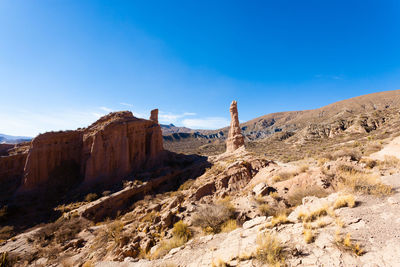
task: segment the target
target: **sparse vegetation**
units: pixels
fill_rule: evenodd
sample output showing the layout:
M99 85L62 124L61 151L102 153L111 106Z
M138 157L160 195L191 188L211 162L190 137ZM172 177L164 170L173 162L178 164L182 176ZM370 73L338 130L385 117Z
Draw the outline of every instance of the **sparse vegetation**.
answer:
M90 202L91 202L98 199L100 197L95 193L90 193L85 196L85 201Z
M176 223L175 222L173 229L173 237L170 239L166 240L162 240L159 245L159 246L152 256L154 258L158 258L162 257L168 253L171 249L182 246L184 244L192 237L192 233L188 226L181 221L180 221Z
M188 189L194 184L195 180L194 179L190 179L186 181L181 185L180 186L178 190L179 191L187 190Z
M173 235L177 237L187 241L192 237L192 233L190 229L187 224L183 223L183 221L179 221L173 225Z
M231 206L226 204L218 203L220 204L205 205L201 206L198 211L194 216L193 224L202 227L205 232L217 233L221 231L221 227L223 223L232 218L234 213Z
M287 215L285 214L280 214L276 216L274 216L271 220L271 222L266 226L270 228L280 225L289 223L291 222L287 219Z
M350 171L342 170L338 173L339 183L339 188L349 189L353 192L357 192L374 195L383 196L392 194L393 190L391 186L384 184L379 180L378 176L366 173L355 171Z
M319 198L326 197L328 194L318 186L314 186L312 187L304 188L300 187L296 188L288 197L288 201L290 205L295 206L302 204L302 199L307 196L315 196Z
M12 226L5 226L1 228L0 229L0 240L6 240L10 238L11 238L14 233L14 227Z
M348 148L343 148L342 150L336 151L337 152L333 153L332 158L335 160L339 158L346 157L351 157L349 158L353 161L358 161L360 160L362 156L359 150L355 148L352 149Z
M237 221L233 219L231 219L227 221L222 224L221 228L221 232L230 232L236 229L237 229L238 225L237 226Z
M304 241L308 244L313 242L315 238L315 236L311 229L305 229L303 232Z
M295 171L282 171L275 175L272 180L273 182L274 183L284 181L292 178L299 174Z
M298 219L303 221L304 222L310 222L314 221L319 218L319 217L328 215L328 208L327 206L323 206L308 213L304 212L299 212L298 217Z
M258 246L255 254L257 259L263 263L267 263L271 266L284 266L285 262L285 257L284 248L282 244L279 239L269 233L265 233L258 236L257 241Z
M361 247L360 243L354 243L351 238L351 234L349 233L346 234L344 238L340 235L340 231L336 231L335 237L335 241L336 245L340 248L348 251L352 251L355 255L360 256L364 254L365 252Z
M34 234L33 238L41 247L45 247L49 245L53 241L59 244L63 244L68 241L74 239L79 232L89 225L88 221L84 219L76 217L72 217L71 219L60 219L53 223L48 224L44 226Z
M349 195L342 195L337 198L334 204L334 209L336 209L344 207L348 207L352 208L354 207L356 202L355 203L355 198L353 195L347 194Z
M10 267L14 266L15 260L14 258L10 257L9 253L5 252L4 253L0 253L0 267Z
M261 214L268 217L269 216L275 216L276 214L276 210L274 208L267 204L262 204L258 206L258 210L259 210Z

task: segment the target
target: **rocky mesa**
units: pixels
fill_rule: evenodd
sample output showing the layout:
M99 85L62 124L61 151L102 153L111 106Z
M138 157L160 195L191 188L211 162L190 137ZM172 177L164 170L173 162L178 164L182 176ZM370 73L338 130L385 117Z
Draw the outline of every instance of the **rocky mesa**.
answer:
M69 131L51 132L42 134L33 139L30 143L25 144L23 151L17 153L12 149L7 150L0 159L0 166L1 180L13 179L20 183L19 192L23 192L35 190L50 184L64 186L79 182L90 183L107 180L121 179L139 170L151 169L159 163L162 156L163 147L161 129L158 123L157 112L152 110L151 120L135 118L132 113L128 111L110 113L86 128Z

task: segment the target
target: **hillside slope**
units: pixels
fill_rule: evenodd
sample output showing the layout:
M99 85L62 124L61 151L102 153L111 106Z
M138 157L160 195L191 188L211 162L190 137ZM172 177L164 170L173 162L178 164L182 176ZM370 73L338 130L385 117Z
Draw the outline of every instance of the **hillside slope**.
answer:
M316 109L312 110L281 112L269 114L259 117L241 124L242 132L246 139L248 148L258 153L261 147L265 148L265 144L260 145L260 143L272 143L277 140L286 142L299 143L304 144L311 141L313 142L342 135L357 134L365 135L382 128L382 126L390 124L391 119L397 117L400 106L400 90L395 90L365 95L341 101ZM213 154L218 153L224 150L224 141L227 135L228 127L217 130L200 133L177 133L168 135L164 135L164 148L177 152L192 153Z

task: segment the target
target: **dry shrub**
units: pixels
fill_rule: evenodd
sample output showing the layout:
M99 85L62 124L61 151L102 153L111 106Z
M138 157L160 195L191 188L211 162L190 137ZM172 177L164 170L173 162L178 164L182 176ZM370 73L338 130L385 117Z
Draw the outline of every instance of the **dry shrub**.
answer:
M378 143L370 143L372 144L368 144L365 150L365 154L368 155L372 154L373 153L381 150L382 148L382 144Z
M362 156L359 150L355 149L345 148L344 149L337 151L333 153L332 158L335 160L339 158L346 157L351 157L349 158L353 161L358 161L360 160Z
M372 169L378 164L376 160L374 160L367 158L362 158L360 162L364 163L367 168Z
M299 174L295 171L282 171L275 175L272 180L273 182L274 183L287 180L292 178Z
M0 240L6 240L12 237L14 233L14 227L12 226L5 226L1 228L0 229Z
M183 223L181 220L174 224L173 229L172 231L174 236L181 238L187 241L192 237L192 233L190 229L187 224Z
M298 172L301 173L307 172L309 169L309 165L305 164L301 165L298 169Z
M317 162L320 167L322 166L330 160L331 159L329 159L325 157L321 158L319 158Z
M230 232L236 229L237 229L238 225L237 226L237 221L233 219L231 219L227 221L222 224L221 228L221 232L228 233L226 232Z
M95 193L90 193L85 196L85 201L90 202L91 202L98 199L100 197Z
M200 207L197 212L193 217L193 223L195 226L199 226L203 228L206 232L217 233L221 231L221 227L223 223L232 218L234 214L234 210L228 205L221 204L204 205Z
M8 212L8 206L6 205L0 208L0 222L3 220L5 220Z
M304 188L300 187L296 188L293 192L288 195L288 201L290 205L295 206L302 204L302 199L305 197L310 196L314 196L319 198L326 197L328 194L321 188L317 186L311 186L313 187Z
M95 266L92 261L88 260L90 261L86 261L82 266L83 267L94 267Z
M337 171L344 172L352 172L357 173L355 172L360 172L362 171L358 171L354 166L346 164L341 164L337 166Z
M280 214L276 216L274 216L271 220L271 222L266 226L269 228L271 228L280 225L289 223L291 222L287 219L287 215L285 214Z
M275 216L277 212L274 208L267 204L262 204L258 206L258 209L262 215L267 216L265 217L271 216Z
M400 165L400 161L397 157L393 156L390 156L386 155L383 161L379 163L380 166L384 168L398 168Z
M157 259L162 257L166 255L171 249L182 246L183 245L186 243L185 239L173 236L171 239L166 240L162 240L159 245L156 251L153 253L152 258Z
M269 233L260 234L257 238L257 242L258 246L256 252L256 258L263 263L269 264L271 266L285 266L285 254L283 245L279 239Z
M344 238L340 236L340 231L337 231L336 234L335 239L335 243L339 248L343 250L352 251L355 255L360 256L364 254L366 252L360 247L362 246L358 243L353 243L353 242L351 238L351 234L349 233L346 234Z
M157 249L152 256L154 258L160 258L166 255L171 249L182 246L184 244L192 237L192 233L188 226L184 223L181 221L179 221L173 225L173 237L170 239L161 241L160 244Z
M334 204L334 209L336 209L344 207L350 207L350 208L354 207L356 202L355 203L355 198L354 196L349 194L350 195L345 195L339 196L336 200Z
M343 171L338 174L339 180L339 189L342 188L349 189L353 192L359 192L364 194L368 194L382 196L389 195L393 193L392 187L381 182L378 176L370 174L351 171L350 172L346 171Z
M100 228L96 234L95 241L92 246L91 249L98 252L99 254L104 256L109 251L115 250L118 246L122 246L126 243L126 239L122 232L124 224L120 221L116 221L107 224L105 227Z
M41 246L44 247L48 245L54 241L55 243L62 244L66 243L66 242L76 238L76 235L89 225L89 221L85 219L77 217L73 217L70 219L66 219L62 218L53 223L48 224L44 226L33 235L33 239Z
M189 189L194 183L195 181L194 179L190 179L186 181L179 187L178 191L181 191Z
M212 261L211 267L227 267L231 265L226 265L228 264L221 259L219 258L217 259Z

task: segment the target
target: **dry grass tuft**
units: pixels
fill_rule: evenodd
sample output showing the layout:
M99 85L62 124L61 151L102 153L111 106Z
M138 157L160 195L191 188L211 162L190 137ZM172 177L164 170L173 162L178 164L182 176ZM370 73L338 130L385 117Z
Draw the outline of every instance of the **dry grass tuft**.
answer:
M274 236L268 233L264 234L260 234L257 238L257 242L258 246L256 252L256 258L263 263L267 263L271 266L285 266L285 259L284 248L281 242Z
M285 214L280 214L278 215L273 217L270 223L268 224L267 225L268 228L271 228L279 225L286 224L290 223L291 222L287 219L287 215Z
M378 176L366 173L357 172L351 171L341 171L338 173L339 181L339 189L344 188L350 189L353 192L359 192L365 194L376 195L380 196L391 195L393 191L392 187L381 182Z
M339 158L346 157L351 157L349 158L353 161L358 161L360 160L362 156L359 150L354 148L352 149L348 148L344 148L344 149L334 152L332 158L335 160Z
M226 264L228 263L225 263L222 259L218 258L218 259L212 261L212 262L211 266L214 267L225 267L230 266Z
M328 194L319 187L317 186L312 186L314 187L304 188L300 187L294 190L293 191L288 197L288 201L291 206L298 206L298 205L302 204L302 199L307 196L315 196L319 198L322 198L327 196Z
M324 207L321 207L308 213L304 212L299 212L297 219L304 221L302 222L312 222L319 218L320 217L328 215L328 209L330 209L326 206L322 206Z
M166 255L171 249L182 246L183 245L192 237L192 233L188 226L184 223L182 221L178 221L178 222L174 224L172 232L174 236L170 239L161 241L159 246L155 252L153 253L152 258L160 258Z
M87 202L91 202L98 199L100 197L95 193L90 193L85 196L85 201Z
M190 229L187 224L183 223L181 220L174 224L172 232L175 237L181 238L187 241L192 237L192 233Z
M336 209L344 207L348 207L352 208L355 207L356 201L355 203L355 198L354 196L349 194L350 195L345 195L339 196L336 200L334 204L334 209Z
M348 251L352 251L355 255L360 256L364 254L366 252L360 247L362 246L358 243L354 243L351 238L351 234L349 233L346 234L344 238L340 235L340 231L336 231L335 237L335 241L336 245L340 248Z
M315 236L311 229L305 229L303 232L304 241L308 244L312 243L313 241L314 243L315 237Z
M231 219L227 221L222 224L221 228L221 232L228 233L226 232L230 232L236 229L237 229L238 225L237 226L237 221L233 219Z
M303 173L308 171L309 169L309 165L305 164L304 164L300 166L298 170L299 173Z
M299 174L295 171L282 171L280 172L272 178L272 182L274 183L284 181L290 179L294 177Z

